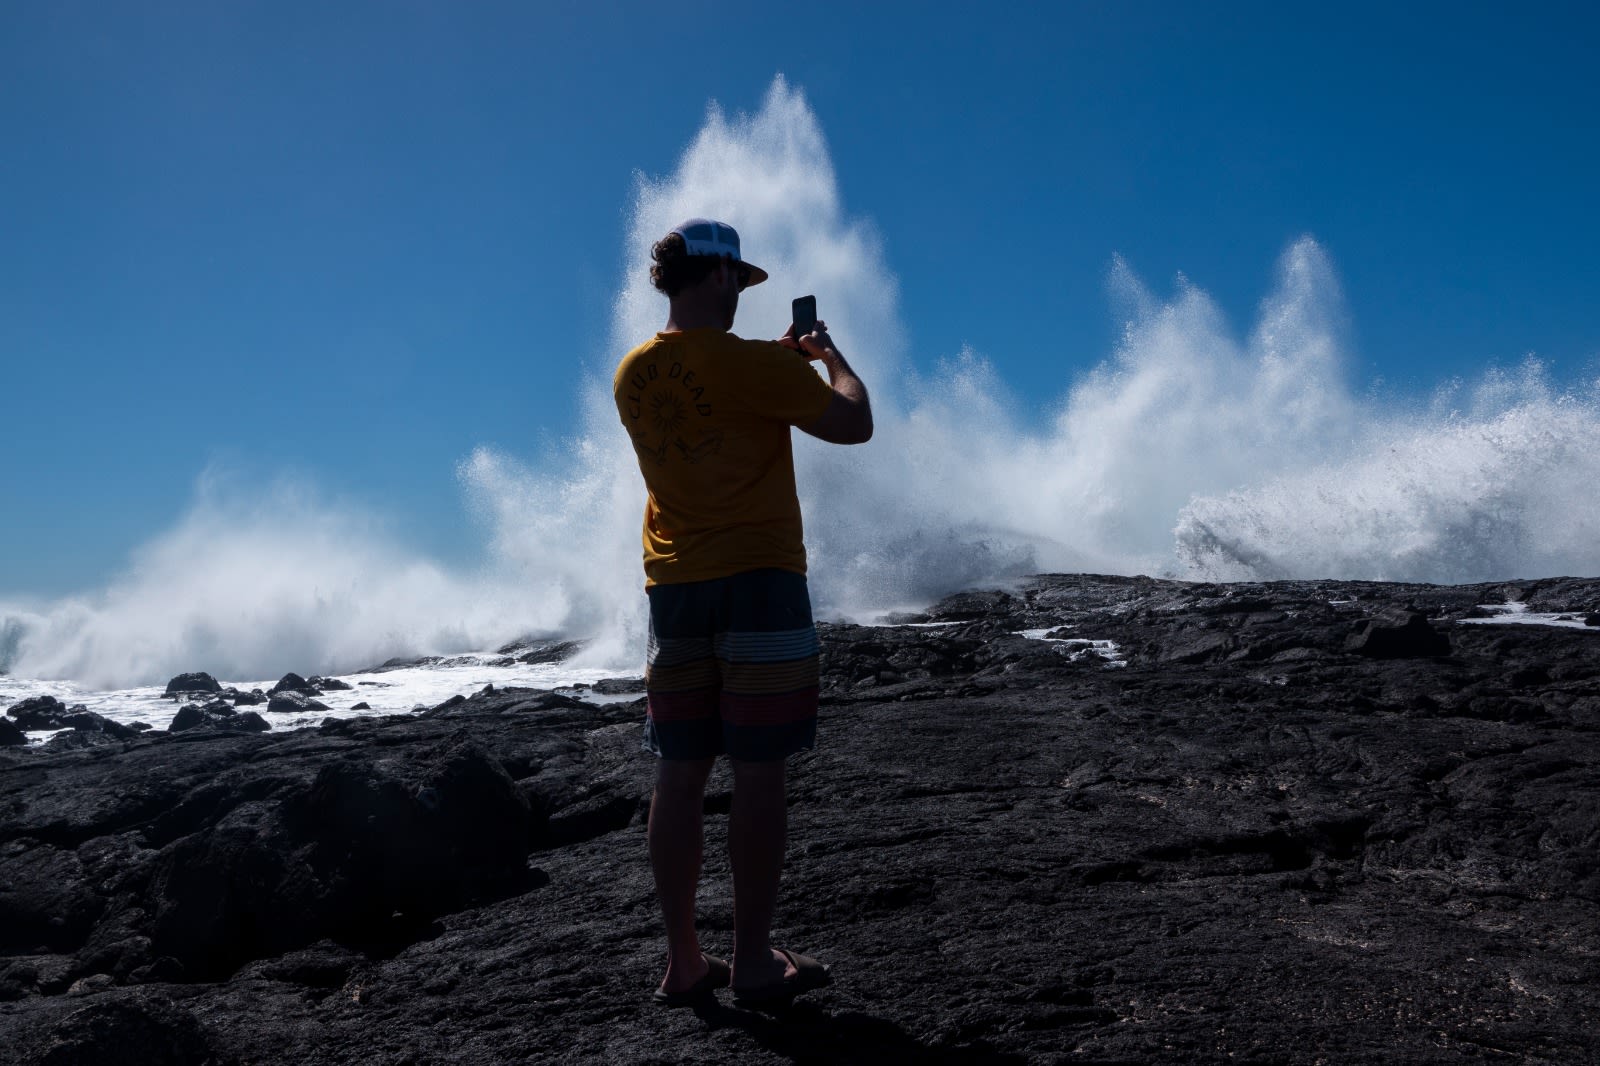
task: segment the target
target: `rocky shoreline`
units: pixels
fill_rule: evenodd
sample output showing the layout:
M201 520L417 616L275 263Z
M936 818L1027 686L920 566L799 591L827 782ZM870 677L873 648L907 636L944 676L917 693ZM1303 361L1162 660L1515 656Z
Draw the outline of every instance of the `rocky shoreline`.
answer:
M825 625L822 746L792 761L790 855L777 940L834 964L836 983L776 1017L733 1008L663 1011L648 1002L663 950L642 837L652 766L638 750L642 701L598 704L528 688L464 694L420 715L332 720L319 729L264 733L232 726L212 691L194 728L0 749L0 1063L932 1062L1009 1063L1596 1061L1600 1040L1600 579L1557 579L1455 587L1331 581L1214 585L1059 574L957 596L894 626ZM709 794L702 925L709 950L727 950L731 918L723 840L729 786L720 769ZM1565 626L1483 624L1486 603L1563 616Z

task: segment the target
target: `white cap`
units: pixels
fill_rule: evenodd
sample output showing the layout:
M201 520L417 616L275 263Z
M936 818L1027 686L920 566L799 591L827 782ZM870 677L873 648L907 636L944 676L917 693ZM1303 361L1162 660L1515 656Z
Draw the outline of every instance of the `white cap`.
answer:
M744 265L749 271L748 285L756 285L768 279L767 272L742 258L740 250L740 241L736 230L727 224L703 218L691 218L675 227L670 231L683 237L689 255L727 257Z

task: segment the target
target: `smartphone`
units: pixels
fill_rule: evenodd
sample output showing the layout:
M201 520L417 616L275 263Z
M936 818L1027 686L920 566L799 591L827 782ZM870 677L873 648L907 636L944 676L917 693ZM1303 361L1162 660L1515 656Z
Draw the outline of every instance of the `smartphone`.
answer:
M817 323L816 308L816 299L813 294L794 299L792 305L793 320L796 338L804 336L814 331Z

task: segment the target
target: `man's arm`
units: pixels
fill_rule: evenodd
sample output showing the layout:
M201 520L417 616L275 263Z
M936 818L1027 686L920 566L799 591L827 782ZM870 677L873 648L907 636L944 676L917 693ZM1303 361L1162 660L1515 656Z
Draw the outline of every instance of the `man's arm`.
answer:
M864 443L873 435L873 422L869 398L865 385L849 365L827 334L825 323L819 322L816 331L798 339L804 353L809 359L821 361L826 368L834 395L822 414L815 422L797 427L803 431L826 442L845 445Z

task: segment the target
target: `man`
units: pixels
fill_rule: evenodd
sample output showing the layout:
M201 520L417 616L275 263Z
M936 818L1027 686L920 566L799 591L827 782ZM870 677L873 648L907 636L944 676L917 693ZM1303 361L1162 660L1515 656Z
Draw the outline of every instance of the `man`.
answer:
M868 392L819 322L805 337L791 329L778 341L743 340L731 333L741 290L767 280L766 272L742 259L737 232L720 222L692 218L653 246L652 282L671 302L665 329L623 357L613 384L620 419L631 436L648 491L643 530L644 566L651 614L644 747L659 757L648 831L649 853L667 932L667 971L653 997L666 1005L696 1004L731 983L738 1003L755 1006L783 1003L828 981L827 968L806 956L773 947L769 938L786 844L785 758L814 745L817 707L817 641L805 579L806 561L790 441L791 425L832 444L864 443L873 433ZM731 964L701 953L695 927L695 896L701 866L703 791L717 755L727 754L735 781L728 840L734 883L734 949ZM826 384L807 362L820 361L829 373Z

